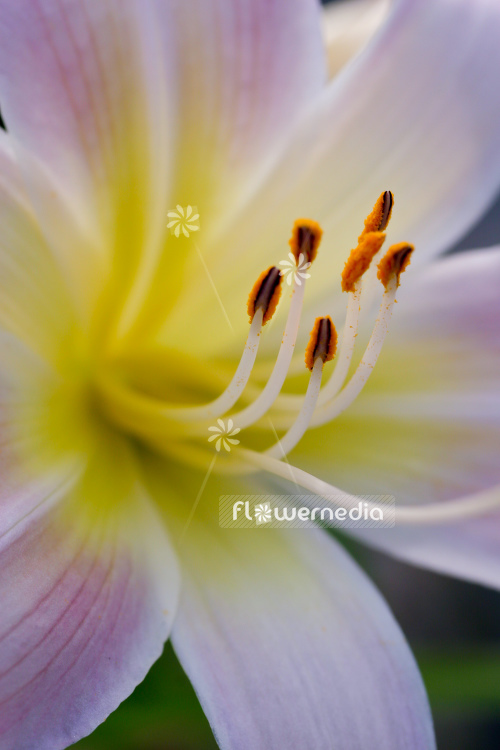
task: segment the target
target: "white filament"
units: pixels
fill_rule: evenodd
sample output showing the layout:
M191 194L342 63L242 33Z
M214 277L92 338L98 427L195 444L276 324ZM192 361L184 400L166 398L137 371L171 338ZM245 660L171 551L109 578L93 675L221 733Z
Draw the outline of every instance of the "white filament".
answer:
M252 404L232 416L234 424L241 429L249 426L262 417L271 407L278 395L286 378L294 350L300 323L305 289L305 280L299 285L295 282L287 321L281 345L273 371L263 390Z
M500 486L497 485L491 489L453 500L436 503L395 506L395 525L431 525L443 523L454 523L469 519L475 518L496 510L500 510ZM241 456L254 465L284 479L290 480L291 475L295 483L331 503L334 495L336 505L349 509L358 507L360 498L350 494L298 468L282 462L268 455L248 450L241 450ZM381 507L371 503L367 503L367 511Z
M259 309L255 312L244 349L237 369L231 381L223 393L216 399L210 403L196 407L179 407L167 408L162 412L167 418L178 419L185 421L196 421L206 419L215 418L232 408L239 398L248 382L254 365L258 350L262 328L263 310Z
M319 356L315 361L302 407L296 420L284 436L273 446L266 451L264 455L276 458L284 458L300 441L308 428L317 403L321 385L322 374L324 363Z
M334 370L331 376L319 394L318 405L324 404L336 396L342 387L347 376L351 363L355 345L358 328L360 309L361 283L359 281L353 292L349 292L346 319L341 342Z
M357 397L366 383L376 363L382 349L388 329L398 285L397 278L393 277L384 293L379 312L372 334L362 359L355 372L347 384L337 396L328 403L317 408L310 425L316 427L331 421L346 409Z
M346 378L352 360L358 327L360 310L361 280L359 280L353 292L348 293L348 301L345 324L342 334L341 342L334 369L330 378L319 393L318 404L321 405L332 399L340 390ZM277 397L274 407L281 411L294 411L299 408L302 400L300 395L283 394Z

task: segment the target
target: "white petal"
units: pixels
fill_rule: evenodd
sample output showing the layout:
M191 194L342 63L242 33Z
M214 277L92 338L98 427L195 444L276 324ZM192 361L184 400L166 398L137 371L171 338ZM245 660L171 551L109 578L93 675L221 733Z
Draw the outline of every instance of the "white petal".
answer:
M381 26L390 7L390 0L337 0L337 2L331 3L324 8L323 15L323 26L328 59L328 66L330 78L334 77L355 54L362 50L369 40Z
M223 750L275 748L329 750L372 750L376 747L386 750L421 750L434 747L431 720L423 687L414 660L388 608L369 581L334 540L321 533L230 530L204 534L200 527L192 527L186 536L185 561L185 589L172 636L173 646L192 682Z

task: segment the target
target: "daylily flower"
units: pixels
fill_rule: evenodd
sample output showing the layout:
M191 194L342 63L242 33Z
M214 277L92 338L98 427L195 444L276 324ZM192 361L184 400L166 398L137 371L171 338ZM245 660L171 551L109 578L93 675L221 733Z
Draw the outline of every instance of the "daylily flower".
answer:
M328 78L320 8L314 0L4 0L0 5L0 104L8 130L0 136L1 513L0 523L0 749L59 750L92 731L143 679L169 636L223 748L406 749L434 747L430 710L413 656L383 599L335 538L319 530L229 530L218 528L218 495L295 488L285 471L309 491L395 495L401 520L394 529L353 529L370 544L414 563L497 587L500 580L499 462L499 313L500 251L496 249L432 262L478 219L500 185L500 7L497 0L395 0L374 36L354 34L343 8L329 10ZM340 275L366 215L382 190L378 218L359 240L365 252L382 243L389 188L396 200L387 242L414 244L413 264L404 275L387 341L378 352L394 300L396 275L410 246L396 244L376 280L377 257L361 281ZM355 338L346 324L332 378L319 390L323 366L334 353L334 323L341 329L347 297L350 325L361 301L360 341L372 306L383 297L384 306L364 361L342 390ZM284 297L269 327L259 334L280 289L279 266L293 225L292 251L311 260L321 226L325 233L309 279ZM217 454L206 430L229 411L241 444ZM303 372L303 354L315 315L322 315L307 356L313 372L302 409L303 382L277 397L286 375ZM198 208L200 232L171 234L168 215L177 206ZM238 377L233 379L247 333L245 300L258 274L263 274L248 303L253 321ZM281 460L271 422L290 456Z

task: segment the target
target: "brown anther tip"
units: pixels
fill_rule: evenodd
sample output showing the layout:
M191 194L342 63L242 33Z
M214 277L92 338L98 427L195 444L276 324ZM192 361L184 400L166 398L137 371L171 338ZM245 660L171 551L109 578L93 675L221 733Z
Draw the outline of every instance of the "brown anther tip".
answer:
M251 291L248 299L247 310L251 323L258 309L263 309L263 325L271 319L275 312L281 295L281 286L282 280L281 271L276 267L273 266L260 274Z
M315 361L319 358L325 363L332 360L335 356L337 345L337 333L330 316L316 318L310 337L309 343L306 349L305 356L305 363L307 368L312 371L314 366Z
M379 263L377 276L387 290L389 282L396 276L398 287L400 282L400 276L406 269L410 263L412 253L414 249L413 245L403 242L390 247Z
M382 232L370 232L361 236L358 246L352 250L342 272L342 291L346 292L350 292L354 291L355 285L368 269L374 257L382 247L386 235Z
M391 191L384 191L379 197L372 211L366 219L364 223L364 228L362 233L358 239L358 243L365 234L372 232L380 232L385 231L389 223L392 213L394 202L394 197Z
M291 239L289 241L289 245L297 263L301 254L303 254L306 261L311 263L315 260L320 242L323 234L322 228L316 221L309 219L297 219L294 223Z

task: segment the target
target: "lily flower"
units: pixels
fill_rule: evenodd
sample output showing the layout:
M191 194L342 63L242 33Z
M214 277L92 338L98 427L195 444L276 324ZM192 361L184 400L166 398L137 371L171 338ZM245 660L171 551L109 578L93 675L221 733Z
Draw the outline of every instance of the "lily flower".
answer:
M0 103L8 131L0 133L0 746L1 750L60 750L94 730L143 679L169 639L194 686L222 749L434 748L432 722L424 687L410 650L385 601L338 541L320 529L226 530L218 526L218 497L230 493L297 491L293 482L324 497L337 493L394 494L398 504L394 529L351 529L357 536L399 558L495 587L500 583L499 403L499 249L433 260L456 241L487 208L500 184L500 8L496 0L397 0L354 35L344 7L330 9L325 43L321 8L313 0L5 0L0 5ZM278 270L290 251L308 270L290 291ZM305 347L311 381L283 387L285 378L302 372ZM368 344L359 358L355 347L357 322L360 342L368 329Z

